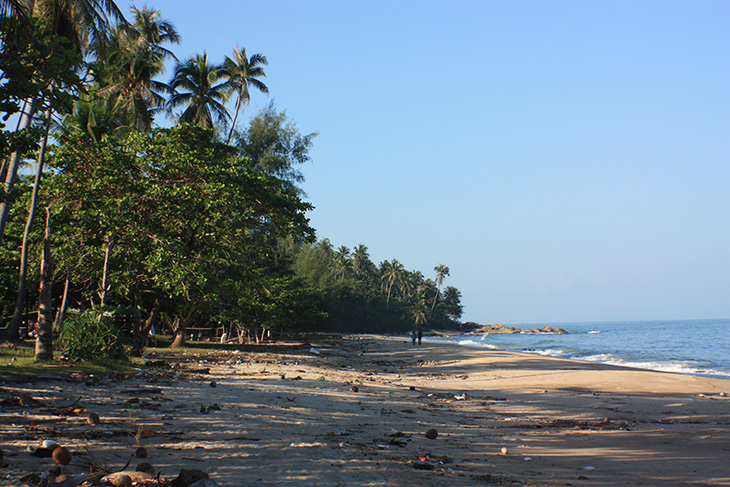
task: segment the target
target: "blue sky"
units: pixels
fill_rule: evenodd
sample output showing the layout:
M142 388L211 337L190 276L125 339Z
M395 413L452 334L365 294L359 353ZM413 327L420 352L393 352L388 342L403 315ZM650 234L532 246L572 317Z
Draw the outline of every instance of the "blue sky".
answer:
M331 0L254 2L150 0L146 3L174 23L183 41L172 49L180 59L206 50L211 60L220 61L237 45L268 56L267 79L271 97L256 93L241 120L245 121L271 99L295 121L301 133L319 132L311 152L312 161L301 168L307 179L304 188L316 210L309 215L319 238L328 237L335 246L366 244L375 263L396 257L408 268L432 277L434 265L445 263L452 271L446 282L463 291L464 319L484 323L543 323L616 320L730 318L730 8L730 1L617 0L605 1Z

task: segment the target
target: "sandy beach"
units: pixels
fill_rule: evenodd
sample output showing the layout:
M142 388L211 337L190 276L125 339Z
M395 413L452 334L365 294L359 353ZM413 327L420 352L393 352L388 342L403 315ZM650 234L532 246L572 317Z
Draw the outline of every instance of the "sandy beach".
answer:
M29 454L45 439L54 439L74 453L64 472L68 477L90 471L89 465L103 466L111 472L149 462L160 478L146 483L157 486L176 478L182 468L202 470L219 486L471 486L494 485L535 486L691 485L702 486L730 485L730 381L617 367L508 352L429 344L414 347L407 338L372 336L311 337L311 343L281 343L264 352L227 352L179 357L149 356L150 366L132 378L40 378L31 382L0 382L0 447L4 452L0 470L0 486L38 485L39 475L54 469L53 460ZM147 459L133 456L140 445L148 449ZM90 412L99 414L99 424L86 424ZM437 438L425 436L433 428Z

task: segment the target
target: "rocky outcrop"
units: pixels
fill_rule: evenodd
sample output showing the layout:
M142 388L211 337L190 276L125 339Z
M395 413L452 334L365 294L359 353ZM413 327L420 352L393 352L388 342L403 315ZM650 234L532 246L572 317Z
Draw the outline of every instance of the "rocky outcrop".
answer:
M554 328L549 326L545 326L541 328L527 329L522 329L501 324L487 325L479 325L472 322L463 324L469 326L470 330L465 333L474 335L485 334L503 334L526 333L541 333L564 334L568 334L568 332L561 328Z

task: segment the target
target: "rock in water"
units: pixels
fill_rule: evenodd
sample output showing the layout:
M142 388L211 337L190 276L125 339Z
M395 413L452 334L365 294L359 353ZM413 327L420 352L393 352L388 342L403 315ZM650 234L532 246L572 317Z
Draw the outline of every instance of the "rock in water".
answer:
M147 458L148 454L148 450L144 447L138 447L135 452L135 456L138 458Z
M87 423L90 425L98 425L100 422L100 418L98 414L94 412L90 412L87 418Z
M429 439L435 439L438 437L438 433L436 429L430 429L426 431L425 436Z

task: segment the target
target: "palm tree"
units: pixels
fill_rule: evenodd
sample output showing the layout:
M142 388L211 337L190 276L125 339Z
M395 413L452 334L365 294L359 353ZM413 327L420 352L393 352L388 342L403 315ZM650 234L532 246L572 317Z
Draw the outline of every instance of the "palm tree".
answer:
M381 265L382 272L381 278L385 284L388 291L386 303L386 310L389 305L389 301L391 296L392 287L399 282L402 272L403 274L404 269L403 265L398 260L394 259L390 262L384 261Z
M3 0L0 6L3 17L10 16L20 19L24 22L31 17L39 19L44 29L38 35L47 40L57 35L65 39L70 47L84 55L88 54L90 47L98 43L107 36L109 29L108 16L119 22L125 22L122 14L113 0ZM13 189L21 161L21 152L16 152L11 155L7 166L4 184L4 197L0 204L0 245L2 241L9 211L10 200L9 196ZM39 105L40 99L31 98L26 100L19 120L18 131L29 128Z
M99 43L101 39L106 37L109 30L107 14L119 21L124 21L123 16L112 0L38 0L23 2L14 2L15 15L27 15L41 20L45 30L40 34L46 37L60 36L66 40L69 47L73 47L83 56L89 53L89 47ZM53 107L50 100L43 100L39 98L26 100L25 107L18 128L22 130L30 125L36 110L42 102L46 102L44 122L44 131L39 152L34 187L26 224L26 234L32 226L36 207L37 195L41 181ZM14 314L6 332L6 339L14 341L19 340L19 330L25 302L26 277L24 268L27 264L28 240L25 236L21 255L19 287ZM0 204L0 245L2 238L9 208L8 194L12 191L21 157L17 152L11 156L7 171L5 183L5 198ZM52 323L44 321L43 336L50 336ZM60 88L52 79L47 87L52 90Z
M171 89L175 90L169 102L170 110L181 106L185 109L178 119L182 123L191 123L204 128L213 128L216 122L226 124L230 117L224 105L228 97L227 86L227 81L216 84L224 75L223 67L209 64L207 53L196 55L182 63L177 64L174 76L170 84ZM183 92L175 91L182 88Z
M369 257L368 249L364 244L359 244L354 250L352 254L352 267L356 275L360 275L364 273L368 270L369 265L373 265L372 264Z
M241 105L248 105L250 100L249 86L254 87L263 93L268 94L269 92L268 87L257 78L266 76L263 65L269 65L266 56L257 53L248 58L246 52L245 48L242 49L237 46L232 52L232 58L226 57L224 63L224 67L225 75L228 76L228 86L231 91L235 91L237 95L237 99L234 111L234 115L226 143L229 143L233 133Z
M100 77L102 86L98 92L102 97L114 100L116 109L126 115L127 123L131 129L142 132L148 132L151 128L154 115L165 107L165 98L160 94L169 92L169 88L166 84L152 79L164 72L166 59L175 57L173 53L161 45L165 43L179 43L180 38L172 23L162 19L159 11L133 8L134 22L130 25L121 25L114 29L107 44L100 46L98 60L103 67Z
M440 264L433 269L437 272L436 279L437 290L432 304L431 311L432 313L439 295L441 285L443 284L445 277L449 275L449 268L443 264Z

